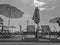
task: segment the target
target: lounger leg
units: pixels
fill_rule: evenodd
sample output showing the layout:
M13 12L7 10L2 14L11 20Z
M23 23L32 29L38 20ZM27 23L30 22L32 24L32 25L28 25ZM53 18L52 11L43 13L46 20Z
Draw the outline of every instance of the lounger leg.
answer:
M22 40L25 38L23 34L22 36Z

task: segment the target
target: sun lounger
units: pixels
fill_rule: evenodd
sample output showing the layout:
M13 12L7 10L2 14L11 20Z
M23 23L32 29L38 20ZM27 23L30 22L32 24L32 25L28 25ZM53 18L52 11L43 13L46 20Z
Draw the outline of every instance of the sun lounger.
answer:
M27 31L25 32L23 32L23 36L21 37L26 38L26 35L35 35L36 34L35 30L35 26L33 25L28 25L27 27Z
M54 37L56 39L60 36L60 32L52 32L49 26L47 25L43 25L41 26L42 30L42 33L38 33L43 37L41 38L47 38L47 35L49 39L50 39Z

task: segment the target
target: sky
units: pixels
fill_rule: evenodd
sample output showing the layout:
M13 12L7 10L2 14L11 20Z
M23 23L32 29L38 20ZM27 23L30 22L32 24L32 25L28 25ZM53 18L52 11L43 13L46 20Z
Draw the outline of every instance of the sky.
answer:
M15 19L11 19L10 22L11 27L13 25L17 27L17 28L12 31L19 31L19 25L23 25L22 26L24 30L27 26L27 20L29 20L29 24L32 25L36 25L32 19L34 12L35 7L33 3L34 0L0 0L0 4L10 4L16 7L23 12L24 12L23 17L21 18ZM49 4L41 7L43 7L47 9L42 11L40 9L40 25L45 24L49 24L49 20L55 17L59 17L60 15L60 0L39 0L37 1L42 1L47 3ZM8 18L0 14L0 17L2 17L4 21L4 24L7 25L8 25Z

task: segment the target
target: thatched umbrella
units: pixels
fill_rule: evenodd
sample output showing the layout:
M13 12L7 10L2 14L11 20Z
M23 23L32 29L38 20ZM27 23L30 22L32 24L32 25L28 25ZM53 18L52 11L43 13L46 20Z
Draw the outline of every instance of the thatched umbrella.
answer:
M48 21L51 23L58 23L60 27L60 17L56 17Z
M20 10L13 6L9 4L0 4L0 14L5 15L3 16L9 17L8 26L9 27L10 22L10 18L21 18L22 17L24 13Z

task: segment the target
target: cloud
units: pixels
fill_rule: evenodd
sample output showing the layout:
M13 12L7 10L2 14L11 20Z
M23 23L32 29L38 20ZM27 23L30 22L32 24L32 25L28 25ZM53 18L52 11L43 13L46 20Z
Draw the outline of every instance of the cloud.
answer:
M45 10L47 8L40 8L41 11Z
M48 4L44 2L42 2L40 0L40 2L36 0L34 0L34 5L37 7L42 6Z

